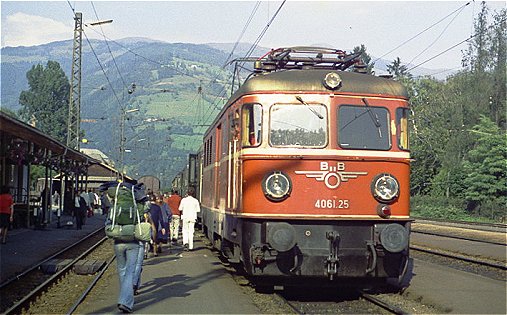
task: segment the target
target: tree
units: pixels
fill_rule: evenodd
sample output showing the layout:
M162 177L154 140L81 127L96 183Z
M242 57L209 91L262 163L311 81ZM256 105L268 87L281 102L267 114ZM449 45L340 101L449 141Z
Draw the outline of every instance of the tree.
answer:
M366 52L366 48L364 44L361 44L361 46L358 46L354 47L353 52L354 53L356 53L361 52L361 56L362 60L366 66L367 75L368 74L373 74L373 70L375 63L373 62L372 64L371 59L372 59L370 55L367 53Z
M475 73L482 74L487 70L488 66L488 57L489 53L488 50L490 42L489 41L487 19L488 13L488 9L484 0L481 4L481 10L475 20L474 25L474 30L473 39L469 41L468 56L464 58L471 71Z
M398 57L389 65L387 65L387 70L389 74L393 75L395 79L408 78L408 79L412 78L412 76L408 71L408 69L406 65L402 65L399 57Z
M484 204L494 202L505 216L505 205L507 201L507 166L505 161L507 160L507 135L496 126L495 123L485 116L481 116L479 124L475 126L469 131L477 137L475 148L469 152L464 163L464 167L467 173L464 183L466 188L465 195L470 210L474 210Z
M27 78L29 87L29 91L22 91L19 98L19 102L22 107L19 112L21 119L31 123L45 134L49 135L62 142L66 142L67 127L68 107L70 88L69 81L57 61L48 61L45 68L40 64L33 66L27 73Z
M490 100L490 107L491 117L499 127L505 129L506 125L506 111L507 89L506 85L507 79L506 73L507 61L507 9L503 9L494 16L495 23L492 36L492 47L494 64L493 67L493 94Z

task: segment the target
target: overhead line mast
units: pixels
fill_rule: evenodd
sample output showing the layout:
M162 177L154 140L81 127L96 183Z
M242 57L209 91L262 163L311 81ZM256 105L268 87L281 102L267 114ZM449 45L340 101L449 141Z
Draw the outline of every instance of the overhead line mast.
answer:
M76 12L74 17L75 23L73 46L73 53L70 88L71 88L70 94L69 107L67 131L67 146L79 150L80 146L79 136L80 128L80 112L81 90L81 67L82 45L82 13Z

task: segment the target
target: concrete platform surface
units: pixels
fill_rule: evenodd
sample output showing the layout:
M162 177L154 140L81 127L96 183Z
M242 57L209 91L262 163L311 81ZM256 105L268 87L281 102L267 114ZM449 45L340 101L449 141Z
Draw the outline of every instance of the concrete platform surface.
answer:
M164 245L162 253L156 258L152 254L144 261L140 294L135 297L134 314L259 314L260 312L251 299L234 280L221 263L216 253L205 247L202 239L196 235L194 245L194 250L190 252L183 252L181 246L176 245L169 250L168 245ZM113 263L89 296L78 308L75 314L120 314L116 306L119 289L119 283L116 270L116 262Z

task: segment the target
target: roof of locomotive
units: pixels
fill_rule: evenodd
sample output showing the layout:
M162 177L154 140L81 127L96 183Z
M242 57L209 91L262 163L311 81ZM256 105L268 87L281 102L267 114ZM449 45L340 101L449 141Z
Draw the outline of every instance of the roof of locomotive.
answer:
M234 94L231 98L230 103L241 95L273 91L280 92L318 92L341 94L375 95L387 97L395 97L408 98L408 94L406 88L400 83L394 80L361 73L317 69L303 70L298 69L259 74L246 81ZM324 86L323 81L325 77L329 72L334 72L340 75L342 82L341 86L334 90L329 90Z
M244 95L280 93L314 93L342 95L370 96L405 99L409 98L407 90L402 84L391 79L365 74L367 66L362 59L363 51L358 51L351 53L342 50L324 47L304 46L274 48L261 57L246 57L232 60L237 63L253 62L253 76L249 77L229 99L205 134L208 134L214 125L234 102ZM338 74L339 77L332 76L325 80L329 73ZM334 85L340 83L335 89L329 88L328 84ZM353 72L344 71L353 66Z

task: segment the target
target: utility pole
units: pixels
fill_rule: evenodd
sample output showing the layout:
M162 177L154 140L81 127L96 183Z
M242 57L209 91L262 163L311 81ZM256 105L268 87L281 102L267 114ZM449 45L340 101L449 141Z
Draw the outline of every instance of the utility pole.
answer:
M126 114L131 113L139 111L139 110L140 109L136 108L135 109L131 109L125 110L126 109L121 109L120 122L120 144L119 148L120 158L119 156L120 167L119 169L123 178L124 166L124 156L126 148L126 147L125 124L127 119Z
M81 67L82 45L82 34L83 30L82 23L82 13L76 11L75 16L75 24L73 44L73 58L71 74L70 90L69 110L67 130L67 146L79 150L80 146L79 136L80 128L80 113L81 91Z

